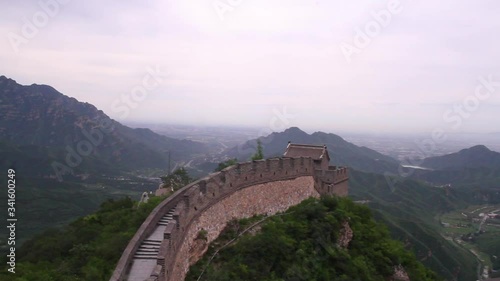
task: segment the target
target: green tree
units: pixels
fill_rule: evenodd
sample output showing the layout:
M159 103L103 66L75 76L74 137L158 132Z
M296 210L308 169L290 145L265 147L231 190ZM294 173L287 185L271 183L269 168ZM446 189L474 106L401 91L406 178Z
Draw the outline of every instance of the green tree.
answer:
M250 225L256 226L252 223L245 223L248 219L230 222L216 241L212 242L206 255L191 267L185 280L189 281L200 280L235 281L260 280L271 281L296 280L337 281L378 281L389 280L394 273L395 267L402 266L412 280L425 281L434 281L443 280L433 272L427 269L399 242L392 240L387 229L374 220L368 207L353 203L349 198L323 197L319 199L308 199L277 216L271 217L264 221L253 232L247 231ZM343 232L345 223L348 223L353 235L347 247L338 246L338 242ZM254 222L262 220L256 217Z
M237 164L237 160L235 157L234 159L230 159L223 162L219 163L217 169L216 167L215 172L221 171L226 168L233 165Z
M161 179L166 188L170 188L174 190L174 191L179 189L185 186L191 182L193 181L193 180L185 169L181 167L169 175L161 177Z
M260 160L264 159L264 156L262 144L259 138L257 141L257 149L256 153L252 156L251 160Z
M97 212L78 219L66 226L58 229L51 229L24 243L16 253L16 274L9 273L5 267L0 272L0 280L25 281L35 280L40 281L74 281L83 280L104 281L109 279L122 253L137 230L150 213L166 197L152 197L149 202L140 205L128 198L117 200L111 199L103 203Z

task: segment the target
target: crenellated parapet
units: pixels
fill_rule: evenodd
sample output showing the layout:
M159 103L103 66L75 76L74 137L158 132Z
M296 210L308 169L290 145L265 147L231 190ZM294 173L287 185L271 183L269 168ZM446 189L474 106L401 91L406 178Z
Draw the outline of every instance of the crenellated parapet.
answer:
M231 217L250 216L259 213L273 213L284 210L311 196L317 196L325 194L337 194L341 196L347 196L348 168L330 166L328 169L320 169L311 157L285 157L239 163L198 180L177 191L158 205L144 222L129 243L122 255L110 280L115 281L128 280L134 259L134 255L143 241L158 229L158 224L168 211L172 214L172 218L165 227L155 264L151 269L151 274L143 280L175 281L182 280L183 276L189 267L187 255L191 243L200 229L209 229L209 241L214 239L220 232ZM231 204L239 204L231 211ZM249 203L244 200L255 200Z
M316 188L320 194L329 195L348 196L348 185L349 175L348 168L346 167L329 166L328 170L324 170L316 169L315 172Z

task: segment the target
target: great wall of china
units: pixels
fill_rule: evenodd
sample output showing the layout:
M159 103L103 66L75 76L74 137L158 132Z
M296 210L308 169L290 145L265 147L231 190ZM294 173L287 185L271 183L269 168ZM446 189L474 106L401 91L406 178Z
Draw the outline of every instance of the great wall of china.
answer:
M230 167L194 182L177 191L157 206L144 222L129 243L121 257L110 280L115 281L135 280L140 281L178 281L183 280L190 266L196 262L206 250L195 243L197 237L202 229L206 234L207 245L217 238L228 222L235 218L244 218L259 214L271 215L283 211L310 197L335 194L339 196L346 196L348 192L348 170L344 167L328 166L329 157L314 159L310 157L286 157L241 163Z

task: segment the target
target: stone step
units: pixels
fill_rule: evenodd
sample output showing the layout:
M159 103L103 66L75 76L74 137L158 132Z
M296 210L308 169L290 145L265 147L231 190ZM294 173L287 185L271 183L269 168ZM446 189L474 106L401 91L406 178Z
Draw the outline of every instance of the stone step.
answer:
M147 257L156 258L158 257L158 253L135 253L134 257Z
M134 258L157 258L158 256L158 254L157 253L153 254L145 253L136 253L134 256Z
M139 248L160 248L160 244L141 244Z
M140 250L135 253L137 254L151 255L155 255L160 251L140 251Z
M153 245L152 244L150 245L146 244L142 244L138 247L141 248L149 248L147 249L156 248L160 248L160 245L155 245L157 244Z
M152 249L148 250L138 249L136 252L136 254L140 253L149 254L154 254L159 252L159 249Z
M162 241L156 240L146 239L145 241L144 239L134 255L134 259L149 260L153 260L157 259L157 258ZM157 225L166 226L169 222L173 220L173 215L175 211L175 207L166 213L160 220Z
M157 245L155 244L156 245L150 244L151 245L147 244L141 244L139 247L139 249L159 249L160 247L160 245Z
M145 245L141 244L138 249L159 249L160 247L160 245Z
M136 251L139 252L159 252L159 246L158 248L154 247L156 248L147 248L141 247Z
M136 254L135 256L134 254L134 259L157 259L157 255L146 255Z
M140 247L160 247L161 243L142 243L141 242Z
M173 220L173 213L175 212L175 208L173 209L172 209L168 212L161 218L157 224L157 225L161 225L164 226L168 225L169 221Z

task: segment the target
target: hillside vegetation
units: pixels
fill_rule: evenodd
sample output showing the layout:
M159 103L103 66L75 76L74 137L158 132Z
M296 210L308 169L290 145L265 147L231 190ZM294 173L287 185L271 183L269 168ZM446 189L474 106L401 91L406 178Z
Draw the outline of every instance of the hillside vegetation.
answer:
M78 219L63 228L49 230L24 243L17 253L17 261L14 275L4 270L0 274L0 280L11 281L75 281L80 280L97 281L109 279L124 249L139 227L154 208L162 201L165 197L154 197L147 203L139 205L129 198L118 200L109 200L103 203L97 212ZM4 256L1 264L6 264Z
M423 160L422 166L434 169L451 169L462 168L466 167L471 168L485 167L494 168L500 168L500 153L498 152L492 151L483 145L479 145L464 149L458 152L440 156L432 157L427 158Z
M186 161L196 154L205 152L206 148L204 144L191 141L174 139L159 135L148 129L130 128L112 119L102 111L90 104L82 102L64 95L48 85L20 85L16 81L0 75L0 154L0 164L32 170L38 175L47 176L56 175L64 179L74 173L108 173L112 171L119 173L149 168L164 168L168 163L168 151L176 151L170 154L174 162Z
M236 281L261 280L265 281L304 280L385 281L392 277L396 267L402 266L411 280L425 281L430 280L441 280L437 275L424 267L410 252L406 251L401 243L391 239L386 228L373 220L370 210L365 206L353 203L349 198L325 197L319 199L309 199L287 210L285 214L274 216L263 222L256 231L249 231L239 237L235 243L220 250L208 264L215 251L228 241L239 236L256 218L231 222L217 240L212 243L207 254L198 263L191 267L186 280L195 281L201 275L201 280ZM352 239L349 234L352 228Z
M372 209L377 220L387 225L393 237L405 243L407 249L412 250L420 261L446 279L463 281L476 280L477 264L476 258L472 254L448 241L441 236L442 227L437 219L438 215L466 207L471 199L468 194L457 190L448 190L427 185L418 181L406 179L396 179L393 186L389 185L388 181L384 176L351 170L349 196L355 200L368 200L368 206Z
M224 154L231 158L236 158L241 161L246 161L250 159L255 152L257 147L257 142L260 141L263 148L263 154L267 157L278 157L282 156L288 142L306 144L326 145L331 159L331 165L341 165L348 166L357 170L379 173L390 172L397 172L398 166L398 161L388 156L384 155L366 147L361 147L347 141L338 135L319 132L308 134L296 127L292 127L282 132L276 132L261 138L248 141L240 146L234 147L224 151Z
M24 242L47 229L66 225L78 218L97 211L102 203L109 199L118 199L127 196L138 199L144 191L154 190L158 184L142 178L131 178L127 180L97 179L89 178L85 182L67 181L60 182L54 179L18 176L15 180L19 187L16 193L17 218L20 222L17 227L16 243L18 247ZM8 232L8 228L0 228L0 250L6 252ZM0 194L1 202L7 202L7 192Z

